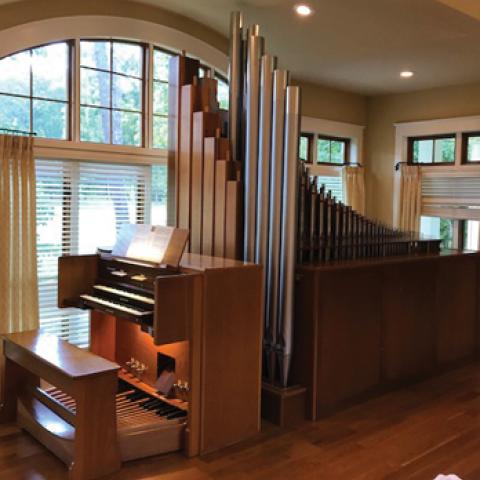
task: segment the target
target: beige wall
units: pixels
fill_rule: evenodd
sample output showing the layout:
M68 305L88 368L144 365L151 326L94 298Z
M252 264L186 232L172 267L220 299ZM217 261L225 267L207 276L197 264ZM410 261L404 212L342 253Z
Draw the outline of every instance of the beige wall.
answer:
M393 172L395 141L395 133L393 123L400 122L436 119L480 114L480 84L468 85L434 89L411 93L371 97L368 101L368 112L366 136L366 150L367 214L380 220L391 223L393 219L392 205L393 201Z
M364 96L335 89L305 82L296 82L294 78L292 83L294 83L301 86L302 98L302 114L306 116L356 124L365 126L367 121L367 98Z
M0 7L0 30L26 23L51 18L80 15L104 15L139 19L168 26L192 35L221 50L226 53L228 49L228 41L223 35L197 22L164 9L126 0L27 0L4 5Z

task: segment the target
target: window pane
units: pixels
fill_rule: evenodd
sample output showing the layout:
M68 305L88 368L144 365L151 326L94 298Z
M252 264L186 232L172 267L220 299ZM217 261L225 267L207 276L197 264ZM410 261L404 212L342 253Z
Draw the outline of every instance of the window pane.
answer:
M229 88L228 83L220 79L216 79L218 80L218 93L217 95L221 110L222 109L228 110L229 106Z
M464 223L464 243L463 248L470 250L480 250L480 221L466 220Z
M37 134L40 137L59 139L67 139L67 129L68 109L67 104L58 102L38 100L33 100L33 129Z
M113 107L115 108L139 111L142 111L142 81L140 80L130 78L116 75L113 75Z
M330 163L331 159L330 158L330 140L322 139L318 139L317 144L317 162L319 163L321 162Z
M331 191L333 197L334 197L339 201L343 201L343 182L341 176L317 176L317 186L319 189L323 185L325 188L326 192Z
M168 170L166 165L156 165L152 167L152 189L151 224L154 225L166 225L167 217L167 193L168 183L167 174Z
M110 143L110 111L105 109L88 107L81 106L81 114L80 123L81 127L80 136L82 141L101 143Z
M449 249L453 248L453 235L454 221L449 219L445 219L437 217L432 217L422 216L421 219L420 230L421 234L427 237L440 239L442 240L441 247L443 249Z
M168 118L164 117L154 116L153 119L153 148L168 148Z
M0 92L25 95L30 95L30 66L31 60L29 51L10 56L0 60Z
M154 50L154 79L163 81L168 82L169 78L169 61L172 55L170 55L164 52L159 50Z
M432 163L433 153L433 140L415 140L413 143L413 163Z
M113 111L113 143L119 145L129 145L140 146L141 144L142 129L141 122L141 114L137 113Z
M21 130L30 131L30 100L28 99L8 96L0 94L0 128L16 129Z
M308 161L308 153L309 137L305 136L301 136L300 139L299 152L299 158L305 161Z
M110 74L108 73L85 69L81 69L81 103L83 104L110 107Z
M68 45L65 43L60 43L34 49L32 55L33 91L33 96L51 99L64 100L68 100Z
M168 84L160 82L154 82L154 104L153 106L154 114L168 115L169 110L168 103Z
M110 58L110 42L106 41L81 41L81 56L80 61L82 66L86 66L99 69L110 70L111 65Z
M345 163L345 143L340 141L332 141L331 144L331 161L332 163L341 164Z
M447 163L455 161L455 138L447 138L443 139L435 139L435 150L434 163Z
M470 161L480 161L480 136L471 136L473 137L468 137L468 155L467 160Z
M142 77L143 53L143 46L125 43L113 43L113 71L115 72L138 77Z

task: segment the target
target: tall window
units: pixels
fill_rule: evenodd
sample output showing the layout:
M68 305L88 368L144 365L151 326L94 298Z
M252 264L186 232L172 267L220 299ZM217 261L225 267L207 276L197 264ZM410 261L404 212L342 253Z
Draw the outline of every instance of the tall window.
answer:
M33 131L40 137L59 139L67 139L69 135L69 78L70 46L66 41L23 51L0 60L0 128L15 129L26 131Z
M168 127L169 105L168 83L169 79L169 62L172 54L159 49L154 49L154 56L153 85L153 148L167 148L168 144Z
M332 137L321 137L319 136L317 140L317 163L326 163L340 165L347 164L349 160L348 156L349 152L349 139L336 138Z
M227 110L229 109L229 87L228 83L224 78L217 74L216 73L215 77L218 83L217 97L219 104L220 108Z
M57 264L59 256L67 254L84 254L95 253L97 247L111 247L115 242L117 233L124 223L150 223L152 167L63 161L37 160L36 166L37 182L37 238L40 311L40 323L43 328L62 337L75 344L84 345L88 344L88 317L85 312L74 309L57 309ZM157 178L157 190L166 188L166 179Z
M143 145L143 107L144 49L143 45L120 42L84 40L80 45L80 64L81 68L80 87L80 137L82 141L139 146Z
M413 137L409 138L408 158L408 163L421 164L436 164L455 163L455 135L440 135L442 136L418 137Z

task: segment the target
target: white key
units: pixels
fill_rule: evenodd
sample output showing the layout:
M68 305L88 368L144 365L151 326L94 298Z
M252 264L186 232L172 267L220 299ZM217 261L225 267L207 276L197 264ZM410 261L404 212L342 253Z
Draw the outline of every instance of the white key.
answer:
M145 303L153 305L155 303L154 299L144 296L125 291L111 287L103 285L94 285L94 289L103 291L114 294Z
M102 298L97 297L86 294L83 294L79 296L85 300L89 300L105 306L129 313L138 316L146 316L154 313L150 311L144 312L109 301Z

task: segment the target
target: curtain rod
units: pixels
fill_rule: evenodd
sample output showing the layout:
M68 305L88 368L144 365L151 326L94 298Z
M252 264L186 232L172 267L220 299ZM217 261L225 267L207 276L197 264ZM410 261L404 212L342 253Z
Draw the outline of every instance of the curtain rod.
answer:
M406 161L401 161L396 163L394 169L395 167L395 171L399 171L401 163L402 164L408 164L408 162Z
M37 136L37 133L32 131L28 131L13 129L4 128L0 128L0 132L6 132L15 134L19 134L33 136Z

